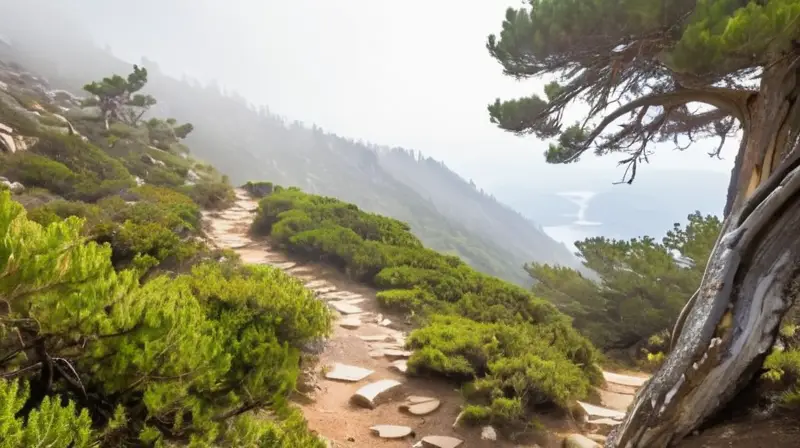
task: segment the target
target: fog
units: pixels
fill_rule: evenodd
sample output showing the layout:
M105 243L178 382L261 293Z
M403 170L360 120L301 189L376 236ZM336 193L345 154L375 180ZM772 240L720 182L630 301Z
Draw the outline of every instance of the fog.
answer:
M97 45L106 46L118 57L133 63L144 57L156 62L163 72L179 79L185 75L204 82L212 81L242 94L250 103L268 105L270 110L286 117L318 125L337 134L385 145L412 148L444 161L458 173L487 188L523 185L533 179L540 185L587 171L601 172L610 184L622 174L614 156L599 158L589 155L576 166L545 165L542 154L548 143L508 134L489 123L486 105L497 97L512 98L541 90L542 81L532 80L517 82L504 76L484 47L487 34L499 31L505 8L520 3L512 0L489 0L471 3L451 0L391 2L371 0L281 0L142 0L133 3L102 0L81 0L72 2L1 0L0 5L6 20L0 32L33 38L60 40L78 38L77 33L63 23L74 20ZM736 142L729 142L720 161L706 155L716 142L703 142L682 153L667 145L658 148L649 165L640 170L640 176L657 169L730 171ZM568 114L567 120L580 119L580 107ZM39 26L30 29L24 22L35 18ZM48 24L49 35L42 36L42 23Z

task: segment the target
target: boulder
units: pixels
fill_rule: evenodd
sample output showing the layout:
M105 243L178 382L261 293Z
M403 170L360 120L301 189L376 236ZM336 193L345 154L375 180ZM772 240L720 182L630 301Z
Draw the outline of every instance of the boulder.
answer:
M1 132L0 133L0 151L7 152L12 154L16 152L17 150L15 139L11 135Z

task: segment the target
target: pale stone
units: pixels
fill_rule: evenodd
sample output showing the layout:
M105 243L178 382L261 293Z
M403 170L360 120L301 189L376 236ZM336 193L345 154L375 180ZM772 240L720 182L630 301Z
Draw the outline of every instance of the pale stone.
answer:
M634 376L624 375L604 371L603 375L606 382L613 383L627 386L640 387L650 379L648 378L638 377Z
M367 336L359 336L360 339L366 342L383 342L387 341L391 339L391 336L387 335L369 335Z
M594 405L578 401L578 403L589 416L593 417L608 418L616 420L621 420L625 418L625 413L623 412Z
M374 371L354 366L336 363L330 372L326 373L325 377L328 379L353 382L359 381L374 373Z
M387 425L377 425L370 428L373 432L377 434L380 438L395 439L404 438L408 436L413 434L413 430L409 427L405 426Z
M384 326L384 327L387 326L391 325L392 321L389 319L384 319L379 322L379 325Z
M391 368L400 372L404 374L408 372L407 360L401 359L402 360L397 360L392 362L390 368Z
M406 358L410 357L413 353L410 351L399 350L393 349L385 349L387 350L383 350L384 356L388 357L389 358Z
M339 326L346 329L358 329L361 325L361 320L357 317L348 317L339 321Z
M275 267L282 270L287 270L292 268L297 264L294 262L289 261L282 263L274 264L274 268Z
M0 149L9 153L16 153L17 149L15 141L10 135L0 132Z
M461 440L453 437L445 436L427 436L422 439L422 446L428 448L455 448L461 445L464 442Z
M314 280L304 284L305 287L311 289L317 288L323 286L328 285L328 282L325 280Z
M13 134L13 129L10 127L2 123L0 123L0 131L1 131L8 134Z
M422 397L412 396L408 397L407 401L399 406L400 410L414 415L421 416L427 415L438 409L441 403L440 400L429 397Z
M601 446L597 443L586 437L580 434L571 434L565 439L563 444L564 448L600 448Z
M351 401L363 407L372 409L379 405L382 400L400 387L402 385L399 381L388 379L384 379L367 385L361 388L351 397Z
M327 286L316 288L310 288L319 296L334 291L336 291L336 287L332 285L328 286Z
M337 311L342 314L348 315L362 313L363 311L362 309L354 305L349 304L345 302L335 301L337 302L329 302L329 305Z
M368 353L369 356L373 358L380 358L384 356L384 354L383 350L377 349L378 350L373 350L369 352Z
M482 428L481 435L481 439L483 440L496 441L497 439L497 434L495 429L491 426L485 426Z
M333 292L323 293L319 296L325 300L346 300L359 298L363 297L359 294L354 293L347 291L337 291Z

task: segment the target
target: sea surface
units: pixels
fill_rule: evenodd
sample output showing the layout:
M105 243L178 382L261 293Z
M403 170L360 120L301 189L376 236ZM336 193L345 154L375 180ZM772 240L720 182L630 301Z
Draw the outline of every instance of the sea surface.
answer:
M573 252L577 252L574 242L597 236L602 236L602 222L590 220L587 216L590 201L596 196L596 192L586 191L557 192L557 195L566 199L575 205L575 211L563 214L562 215L568 223L557 225L543 226L543 230L552 238L564 244Z

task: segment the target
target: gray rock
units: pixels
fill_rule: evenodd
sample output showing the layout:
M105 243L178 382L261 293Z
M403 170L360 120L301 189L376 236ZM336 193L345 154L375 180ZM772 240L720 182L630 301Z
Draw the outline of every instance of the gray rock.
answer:
M481 431L481 439L483 440L496 441L497 439L497 434L495 429L491 426L484 426Z
M341 381L356 382L362 380L373 373L375 371L354 366L336 363L331 371L326 373L325 377L328 379Z
M445 436L428 436L422 439L422 446L428 448L455 448L461 445L464 442L461 440L453 437Z
M319 338L314 340L307 342L303 345L302 350L306 353L317 355L321 354L324 350L326 345L326 340L323 338Z
M370 428L370 430L377 434L380 438L394 439L398 439L407 437L413 434L413 430L409 427L405 426L387 425L377 425Z
M363 310L357 306L345 302L335 301L333 302L329 302L330 306L340 313L345 315L354 314L358 314L363 312Z
M17 150L15 139L11 135L4 133L0 132L0 151L8 152L12 154L16 152Z
M601 448L601 445L584 436L580 434L571 434L564 440L563 447L566 448Z
M356 329L360 327L362 323L358 317L348 317L339 321L339 326L346 329Z
M352 402L360 406L373 409L379 405L384 399L388 398L391 394L399 389L401 385L399 381L388 379L384 379L367 385L359 389L351 398Z
M410 396L407 401L399 406L399 410L418 416L422 416L430 414L437 410L440 407L441 401L435 398L428 397Z

